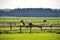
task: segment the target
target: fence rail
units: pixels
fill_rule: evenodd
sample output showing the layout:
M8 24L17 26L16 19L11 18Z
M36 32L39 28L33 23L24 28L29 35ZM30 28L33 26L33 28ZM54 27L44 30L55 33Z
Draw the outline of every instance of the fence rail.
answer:
M36 24L30 25L20 25L20 23L18 22L0 22L0 27L10 27L10 30L12 30L12 28L18 26L16 27L20 27L20 32L22 32L22 27L29 27L30 28L30 32L32 32L32 27L38 27L42 30L40 31L44 30L41 28L46 27L50 27L52 31L52 27L60 27L60 24L50 24L52 25L48 24L46 24L42 23L44 24L34 25ZM9 25L4 25L7 24ZM15 24L15 25L14 26L14 24ZM16 25L17 24L19 25Z

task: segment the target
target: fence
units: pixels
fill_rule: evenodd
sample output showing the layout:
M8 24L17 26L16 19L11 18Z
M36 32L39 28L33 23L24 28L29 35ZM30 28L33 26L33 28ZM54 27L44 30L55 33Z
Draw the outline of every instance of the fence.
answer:
M35 27L37 27L41 29L42 32L44 26L45 27L50 27L52 31L52 27L60 27L60 24L45 24L45 23L37 25L33 24L34 25L20 25L20 23L18 22L0 22L0 27L8 27L9 25L11 31L13 27L18 26L16 27L20 27L20 32L22 32L22 28L25 27L29 27L30 29L29 28L30 32L32 32L32 28ZM7 25L4 24L9 24ZM14 24L15 26L13 26ZM18 25L16 25L16 24L17 24Z

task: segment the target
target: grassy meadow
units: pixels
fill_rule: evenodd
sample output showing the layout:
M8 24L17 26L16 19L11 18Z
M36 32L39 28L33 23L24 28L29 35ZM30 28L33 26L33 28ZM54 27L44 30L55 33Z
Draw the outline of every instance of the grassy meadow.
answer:
M31 22L38 23L43 22L44 18L45 20L46 18L47 22L60 22L60 17L40 17L42 18L36 17L0 17L0 22L21 22L19 21L24 20L24 22Z
M50 18L41 17L40 19L39 17L0 17L0 40L60 40L60 26L59 27L55 27L55 28L53 27L53 30L50 30L50 27L47 28L47 27L43 27L43 30L41 31L41 29L40 28L32 28L32 33L29 33L31 31L29 30L30 28L26 28L24 27L22 28L22 33L20 33L20 27L17 26L18 24L15 25L13 24L14 27L12 27L12 30L10 30L10 28L9 28L9 24L7 24L5 23L3 24L2 22L17 22L17 23L20 22L22 19L24 22L28 23L28 22L37 23L38 24L38 23L43 23L43 20L47 20L46 24L48 24L49 25L50 23L53 23L55 25L56 24L60 25L60 17L50 17ZM49 30L45 30L45 28L49 29ZM3 27L3 25L6 27ZM4 33L5 31L6 33ZM8 26L8 27L7 26ZM51 31L52 31L52 32ZM59 32L59 33L58 32Z
M0 34L0 40L60 40L60 34L50 33L26 33L28 34L24 33L26 34Z

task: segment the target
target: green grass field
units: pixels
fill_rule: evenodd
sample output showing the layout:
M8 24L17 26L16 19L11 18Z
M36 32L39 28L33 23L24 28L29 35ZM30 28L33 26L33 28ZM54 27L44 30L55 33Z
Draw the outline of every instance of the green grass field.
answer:
M0 34L0 40L60 40L60 34L50 33L26 33L28 34L24 33L26 34Z
M39 23L43 22L44 18L45 20L46 18L47 22L60 22L60 17L56 18L56 17L45 18L47 17L40 18L36 17L38 18L32 17L27 18L29 17L9 17L3 18L5 17L0 17L0 22L21 22L19 21L24 20L24 22L30 22Z

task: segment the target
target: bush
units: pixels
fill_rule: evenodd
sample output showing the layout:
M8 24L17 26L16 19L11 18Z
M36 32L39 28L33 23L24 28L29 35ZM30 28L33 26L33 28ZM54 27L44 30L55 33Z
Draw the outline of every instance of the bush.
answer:
M43 20L43 22L47 22L47 20Z

